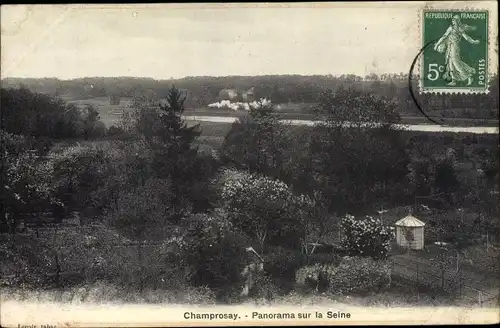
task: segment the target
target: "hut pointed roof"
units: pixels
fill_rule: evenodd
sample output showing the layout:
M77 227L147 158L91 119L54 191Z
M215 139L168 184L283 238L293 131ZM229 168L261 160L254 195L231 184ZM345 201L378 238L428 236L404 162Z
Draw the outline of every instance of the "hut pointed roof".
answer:
M410 214L410 215L407 216L399 220L395 223L396 226L413 227L421 227L425 226L425 223L415 217Z

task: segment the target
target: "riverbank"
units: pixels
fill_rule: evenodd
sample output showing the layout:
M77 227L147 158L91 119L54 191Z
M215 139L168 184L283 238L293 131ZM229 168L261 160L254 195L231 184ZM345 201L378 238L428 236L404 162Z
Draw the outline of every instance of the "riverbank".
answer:
M498 134L499 132L498 126L494 127L488 126L460 127L456 126L445 126L433 124L396 124L396 127L409 131L426 132L444 132L461 133L484 134ZM201 122L224 123L230 124L236 121L238 117L232 116L186 116L183 117L187 121ZM292 119L285 119L281 122L292 125L303 126L312 126L319 121ZM347 121L345 125L350 125Z

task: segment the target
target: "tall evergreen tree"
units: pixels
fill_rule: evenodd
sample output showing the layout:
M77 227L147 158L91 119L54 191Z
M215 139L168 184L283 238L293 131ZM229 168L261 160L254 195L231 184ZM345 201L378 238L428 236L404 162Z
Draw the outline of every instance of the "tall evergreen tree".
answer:
M184 207L183 205L189 193L189 188L191 184L192 180L196 178L196 174L192 174L194 169L196 171L198 147L193 144L201 133L198 124L189 128L183 118L185 96L174 85L168 93L165 105L160 104L160 112L158 118L159 121L151 144L154 152L153 169L158 177L164 179L169 179L171 182L174 196L173 205L177 212Z

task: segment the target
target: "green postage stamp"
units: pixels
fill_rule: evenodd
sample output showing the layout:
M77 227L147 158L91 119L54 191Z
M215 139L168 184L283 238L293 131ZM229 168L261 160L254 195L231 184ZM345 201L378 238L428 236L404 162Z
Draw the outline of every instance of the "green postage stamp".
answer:
M457 11L443 10L423 10L421 26L422 32L422 47L425 47L421 56L420 91L425 92L458 93L488 93L488 70L489 18L488 11L464 10Z

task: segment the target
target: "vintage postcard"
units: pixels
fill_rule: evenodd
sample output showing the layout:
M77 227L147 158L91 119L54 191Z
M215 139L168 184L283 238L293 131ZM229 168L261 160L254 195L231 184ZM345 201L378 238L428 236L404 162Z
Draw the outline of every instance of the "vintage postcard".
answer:
M14 328L369 325L499 323L500 261L499 165L498 6L496 1L428 1L424 2L372 2L209 4L5 5L1 7L0 208L0 326Z

